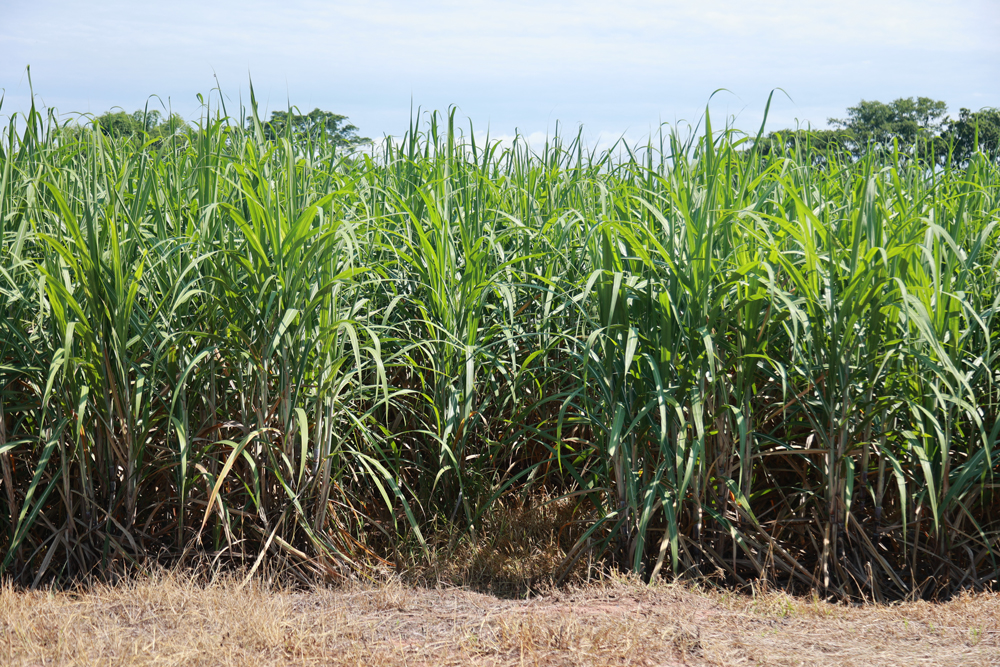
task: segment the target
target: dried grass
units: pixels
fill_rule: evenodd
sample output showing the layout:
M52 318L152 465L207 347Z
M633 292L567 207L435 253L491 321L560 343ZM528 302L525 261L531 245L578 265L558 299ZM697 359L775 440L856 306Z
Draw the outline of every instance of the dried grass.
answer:
M160 573L143 580L68 592L14 590L9 584L0 589L0 664L15 666L68 665L366 665L625 665L924 665L988 665L1000 663L1000 596L992 594L963 595L945 603L916 602L882 606L846 606L774 592L724 593L680 584L644 586L632 580L606 577L603 581L520 600L505 599L457 588L416 588L393 578L379 584L350 584L333 589L291 590L256 581L243 588L235 578L202 583L189 575Z

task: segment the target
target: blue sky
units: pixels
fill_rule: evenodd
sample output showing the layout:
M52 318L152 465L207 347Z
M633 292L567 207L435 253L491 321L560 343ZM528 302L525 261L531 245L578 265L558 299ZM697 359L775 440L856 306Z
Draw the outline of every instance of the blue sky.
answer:
M642 1L482 0L403 2L394 0L257 2L253 0L152 3L0 0L0 86L5 96L0 116L28 108L28 66L38 101L61 112L102 112L117 105L131 112L155 94L189 119L199 117L198 92L207 95L218 83L231 106L246 98L251 76L260 104L271 110L287 108L289 101L304 111L317 107L348 115L365 135L401 134L409 122L411 101L427 110L458 105L460 117L472 119L478 133L544 135L559 122L574 129L582 123L591 142L622 135L640 140L661 122L698 121L714 89L727 88L711 102L714 124L735 115L737 127L756 130L770 90L782 87L792 99L777 94L768 123L770 129L808 122L819 128L863 98L883 100L922 95L946 101L952 114L960 108L1000 107L1000 3L996 0L762 0Z

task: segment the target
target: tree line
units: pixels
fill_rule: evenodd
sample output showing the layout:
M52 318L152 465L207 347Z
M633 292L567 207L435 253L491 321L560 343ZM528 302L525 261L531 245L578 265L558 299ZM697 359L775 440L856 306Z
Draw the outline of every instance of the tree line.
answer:
M177 113L171 113L164 115L155 110L137 110L130 114L122 110L106 112L94 119L93 124L106 135L115 138L140 136L155 139L161 139L176 135L184 135L193 128Z
M861 100L856 106L848 107L846 118L828 118L829 129L784 129L770 133L765 138L769 148L793 149L808 143L817 159L824 160L831 154L856 159L868 151L898 149L904 157L941 164L949 162L964 163L979 151L992 161L1000 161L1000 109L987 108L977 111L961 108L957 118L948 117L946 103L926 97L907 97L888 102ZM371 139L358 135L358 129L346 116L317 108L303 115L290 110L273 112L269 120L261 122L250 116L243 120L246 129L253 130L255 121L266 140L287 138L294 143L328 144L336 148L348 149L371 143ZM177 112L164 115L157 111L138 110L130 114L123 111L109 111L94 119L93 125L110 137L142 137L161 140L173 136L185 136L193 129Z
M948 117L946 102L924 97L900 98L888 103L864 100L848 108L846 118L828 118L829 129L785 129L770 133L766 138L770 147L788 149L807 143L816 150L818 159L831 154L857 159L870 150L898 150L904 156L938 164L968 162L975 153L980 152L993 162L1000 160L1000 109L985 108L975 112L961 107L957 118Z
M267 140L277 140L286 137L297 144L307 141L314 144L321 143L328 144L336 148L351 148L370 143L370 138L359 136L357 127L349 122L348 117L317 108L306 114L298 114L291 111L276 111L271 114L270 120L260 123L260 129ZM193 129L179 113L164 115L157 111L138 110L130 114L121 110L107 112L93 119L93 125L112 138L135 137L158 140L174 136L186 136ZM254 127L254 116L245 118L245 127L251 131Z

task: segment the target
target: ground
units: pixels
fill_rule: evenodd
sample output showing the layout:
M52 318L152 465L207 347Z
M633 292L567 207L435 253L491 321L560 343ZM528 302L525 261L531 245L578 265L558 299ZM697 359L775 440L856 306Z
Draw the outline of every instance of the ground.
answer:
M220 581L206 585L176 574L159 574L150 579L74 592L18 591L8 586L0 588L0 664L15 666L84 665L221 665L225 666L306 665L656 665L949 665L1000 665L1000 595L989 593L962 596L945 603L914 602L888 606L849 606L765 591L747 595L715 591L684 584L647 585L617 580L509 600L455 588L412 588L396 582L298 590L279 589L260 582Z

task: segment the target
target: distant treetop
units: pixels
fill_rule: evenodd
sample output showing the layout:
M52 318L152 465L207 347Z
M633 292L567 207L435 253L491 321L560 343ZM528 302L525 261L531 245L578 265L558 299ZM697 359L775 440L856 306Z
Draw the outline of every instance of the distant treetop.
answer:
M349 122L346 116L322 110L317 108L307 114L297 114L290 111L274 111L269 121L261 123L265 138L271 141L286 137L295 142L321 143L339 148L351 148L370 143L370 138L359 136L357 127ZM174 113L166 117L157 110L148 111L138 110L130 114L124 111L109 111L95 118L91 123L108 137L117 138L141 136L153 139L160 139L179 134L184 134L192 129L179 114ZM254 124L252 116L246 119L246 128L251 129Z
M847 118L828 118L833 129L817 130L780 130L767 135L768 145L789 148L807 143L822 153L830 151L855 158L872 149L891 149L895 143L903 154L940 163L948 159L961 163L967 162L978 151L994 161L1000 159L1000 110L988 108L975 112L962 108L957 119L947 117L947 103L926 97L898 98L890 103L864 100L847 109Z
M93 124L106 135L115 138L128 137L142 135L160 139L185 132L191 128L180 114L173 113L165 117L157 110L150 111L138 110L131 114L121 111L115 112L109 111L94 119Z
M866 146L872 143L883 146L891 146L893 138L906 145L912 144L919 138L929 138L939 134L945 121L946 103L925 97L915 98L899 98L888 104L877 101L862 100L858 105L847 109L848 115L846 119L828 118L830 125L850 131L858 143Z
M307 140L313 143L327 143L339 148L351 148L370 143L371 139L358 135L358 128L349 122L347 116L326 111L317 108L307 114L302 115L286 111L274 111L269 121L261 124L266 138L272 140L287 137L297 141ZM252 118L248 118L248 125L252 125Z
M967 158L978 150L986 155L993 161L1000 161L1000 109L994 108L988 108L975 112L961 107L958 120L950 120L946 129L942 134L942 138L954 147L955 154Z

